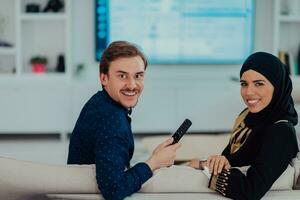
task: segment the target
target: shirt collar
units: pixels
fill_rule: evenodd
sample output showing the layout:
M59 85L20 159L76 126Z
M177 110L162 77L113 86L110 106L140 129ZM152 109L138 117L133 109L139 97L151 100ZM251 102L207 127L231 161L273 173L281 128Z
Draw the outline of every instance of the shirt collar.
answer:
M132 111L132 108L127 108L123 106L119 103L114 100L108 93L104 88L102 91L103 95L108 101L109 102L114 105L115 105L123 110L127 115L131 115Z

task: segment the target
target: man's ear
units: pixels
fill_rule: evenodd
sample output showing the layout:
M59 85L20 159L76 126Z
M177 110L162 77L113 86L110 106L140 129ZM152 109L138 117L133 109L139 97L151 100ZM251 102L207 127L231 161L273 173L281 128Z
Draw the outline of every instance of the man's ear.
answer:
M107 85L108 79L108 75L103 73L100 73L100 79L101 83L103 86Z

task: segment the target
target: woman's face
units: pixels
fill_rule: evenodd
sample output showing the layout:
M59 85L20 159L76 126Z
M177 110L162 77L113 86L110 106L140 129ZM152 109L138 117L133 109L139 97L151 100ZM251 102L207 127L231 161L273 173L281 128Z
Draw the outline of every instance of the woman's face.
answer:
M271 102L274 90L274 88L272 84L261 74L253 70L248 70L243 73L240 81L241 87L240 92L244 102L248 108L250 113L257 113L264 109Z

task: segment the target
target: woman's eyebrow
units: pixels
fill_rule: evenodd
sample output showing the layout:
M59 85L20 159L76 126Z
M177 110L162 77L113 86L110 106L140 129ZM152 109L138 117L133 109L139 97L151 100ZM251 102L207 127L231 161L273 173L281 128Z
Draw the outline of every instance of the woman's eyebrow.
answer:
M259 82L267 82L264 80L255 80L253 81L254 83Z
M251 82L257 83L255 82L267 82L264 80L255 80ZM245 80L240 80L240 82L248 82Z

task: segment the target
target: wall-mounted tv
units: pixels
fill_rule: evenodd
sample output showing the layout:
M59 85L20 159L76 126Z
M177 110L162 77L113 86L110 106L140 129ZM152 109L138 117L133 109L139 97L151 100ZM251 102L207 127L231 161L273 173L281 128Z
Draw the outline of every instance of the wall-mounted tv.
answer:
M126 40L138 44L142 49L148 58L151 64L231 64L240 63L253 51L254 13L254 0L95 0L95 17L96 59L99 60L104 48L106 48L110 42L118 40Z

